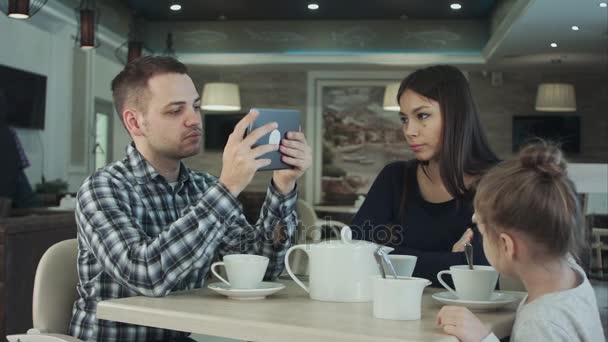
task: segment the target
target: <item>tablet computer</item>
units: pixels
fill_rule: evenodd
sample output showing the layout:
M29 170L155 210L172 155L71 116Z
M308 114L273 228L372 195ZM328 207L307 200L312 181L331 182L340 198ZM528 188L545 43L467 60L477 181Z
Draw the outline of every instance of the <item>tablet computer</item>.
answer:
M275 122L279 125L275 130L261 137L252 147L268 144L280 144L281 140L286 137L287 132L294 131L301 131L300 112L296 110L286 109L252 108L252 110L256 110L259 114L255 121L246 129L246 135L257 128L271 122ZM278 150L264 154L258 159L270 159L272 163L258 170L272 170L293 168L292 166L284 163L281 159L283 154Z

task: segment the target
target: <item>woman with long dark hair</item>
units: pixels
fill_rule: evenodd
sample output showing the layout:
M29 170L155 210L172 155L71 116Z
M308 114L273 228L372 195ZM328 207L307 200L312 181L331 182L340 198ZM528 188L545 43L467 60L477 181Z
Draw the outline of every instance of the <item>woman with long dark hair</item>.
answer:
M463 251L465 242L470 242L475 246L475 264L487 264L478 235L472 227L474 187L481 175L498 162L485 137L467 80L461 71L452 66L438 65L418 70L406 77L401 83L397 98L400 108L403 133L415 159L390 163L380 172L352 223L354 237L384 244L395 248L394 254L416 255L418 259L413 275L426 278L435 282L437 273L454 265L467 263Z

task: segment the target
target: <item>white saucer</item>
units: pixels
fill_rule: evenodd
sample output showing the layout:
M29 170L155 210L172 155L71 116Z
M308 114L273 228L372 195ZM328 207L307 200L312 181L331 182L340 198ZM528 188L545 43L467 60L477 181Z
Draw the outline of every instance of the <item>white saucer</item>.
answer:
M483 311L495 310L522 299L522 297L510 293L494 292L489 301L480 301L460 300L455 295L448 291L443 292L439 292L432 295L432 298L443 304L450 305L463 306L469 308L470 310Z
M262 282L259 288L253 289L233 289L228 285L222 282L215 282L217 283L212 283L207 286L210 289L228 297L232 299L243 300L252 300L263 299L267 296L277 292L285 288L285 285L281 283L271 282Z

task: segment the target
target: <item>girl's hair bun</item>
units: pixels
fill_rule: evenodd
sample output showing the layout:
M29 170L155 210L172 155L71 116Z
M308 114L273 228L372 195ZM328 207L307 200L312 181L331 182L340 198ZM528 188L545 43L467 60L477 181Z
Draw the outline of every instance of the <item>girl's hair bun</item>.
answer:
M544 176L556 177L567 176L567 164L562 152L556 145L548 143L544 141L539 141L525 147L520 151L519 156L520 161L523 167L535 171Z

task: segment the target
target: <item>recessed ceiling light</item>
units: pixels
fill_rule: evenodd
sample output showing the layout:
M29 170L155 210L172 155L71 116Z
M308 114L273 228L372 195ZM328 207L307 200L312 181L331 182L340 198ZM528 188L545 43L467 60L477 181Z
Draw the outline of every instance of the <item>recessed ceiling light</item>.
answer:
M315 3L312 3L308 5L308 9L313 10L317 10L319 7L319 5Z
M570 28L574 31L578 31L579 29L579 27L575 25Z
M558 46L557 43L551 43L550 46L554 48Z
M450 5L451 9L456 10L458 10L462 8L461 4L457 3L453 3Z
M602 2L598 5L603 8L604 8L608 7L608 4L606 2Z
M177 11L181 10L182 6L181 8L181 5L177 4L174 4L170 6L170 9L173 11Z

